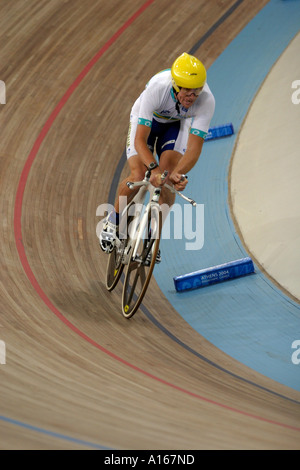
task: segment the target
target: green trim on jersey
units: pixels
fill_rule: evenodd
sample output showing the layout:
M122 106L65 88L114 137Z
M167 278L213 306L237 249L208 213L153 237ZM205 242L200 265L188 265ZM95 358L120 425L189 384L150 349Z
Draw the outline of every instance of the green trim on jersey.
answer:
M144 125L148 127L152 127L152 121L147 120L142 118L138 118L138 124Z
M174 94L174 89L172 86L170 91L172 98L175 103L177 102L177 99Z
M207 132L204 132L198 129L192 128L190 130L190 134L196 135L203 138L204 140L207 134Z

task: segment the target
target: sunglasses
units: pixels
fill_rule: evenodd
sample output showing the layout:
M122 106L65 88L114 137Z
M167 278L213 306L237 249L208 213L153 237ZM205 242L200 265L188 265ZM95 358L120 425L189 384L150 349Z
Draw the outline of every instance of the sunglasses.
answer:
M186 88L180 88L180 89L185 95L189 96L193 94L197 97L198 96L199 96L203 89L203 87L199 88L192 89Z

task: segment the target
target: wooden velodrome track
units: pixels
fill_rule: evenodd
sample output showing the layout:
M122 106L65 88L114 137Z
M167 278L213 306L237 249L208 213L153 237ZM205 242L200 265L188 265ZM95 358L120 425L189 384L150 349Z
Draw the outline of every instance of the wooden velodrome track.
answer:
M110 295L105 288L106 256L100 252L96 235L96 207L108 200L112 179L124 149L131 105L150 77L156 72L169 66L179 54L199 44L194 53L209 67L230 42L267 2L259 0L230 1L158 0L154 1L54 0L0 0L0 79L6 83L7 103L0 108L1 222L1 304L0 337L6 343L6 364L0 366L0 449L269 449L299 449L299 393L266 378L225 355L189 327L163 296L153 278L144 305L166 329L196 352L198 356L183 348L140 311L128 322L120 314L121 285Z

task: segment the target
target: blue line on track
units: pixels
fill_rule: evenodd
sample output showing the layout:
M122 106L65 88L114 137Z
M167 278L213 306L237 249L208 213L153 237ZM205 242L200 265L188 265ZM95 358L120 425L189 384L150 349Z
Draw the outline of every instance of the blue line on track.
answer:
M73 438L69 436L62 434L54 432L38 427L16 420L0 415L0 421L1 421L32 431L44 434L53 438L57 438L58 439L67 441L85 447L101 450L109 450L109 448L93 443L79 439Z

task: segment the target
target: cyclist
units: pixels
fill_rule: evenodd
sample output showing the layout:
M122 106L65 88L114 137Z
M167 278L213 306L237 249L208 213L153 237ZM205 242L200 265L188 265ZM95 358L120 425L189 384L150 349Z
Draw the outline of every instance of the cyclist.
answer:
M165 170L169 171L166 182L173 184L176 189L180 191L184 190L188 180L184 176L194 167L201 153L204 140L209 128L215 107L215 99L206 81L206 70L202 62L195 57L187 53L183 53L174 62L171 68L160 72L151 78L131 109L130 122L126 147L127 159L131 175L120 183L114 209L105 219L100 236L100 245L103 251L110 253L113 249L118 230L120 209L119 202L120 196L126 196L129 202L139 189L133 191L125 184L129 181L139 181L144 178L146 166L151 172L150 182L155 186L162 185L161 175ZM175 194L163 188L161 194L160 203L169 209L175 201ZM156 262L161 261L159 255ZM154 156L156 152L158 161ZM164 213L163 218L168 214Z

